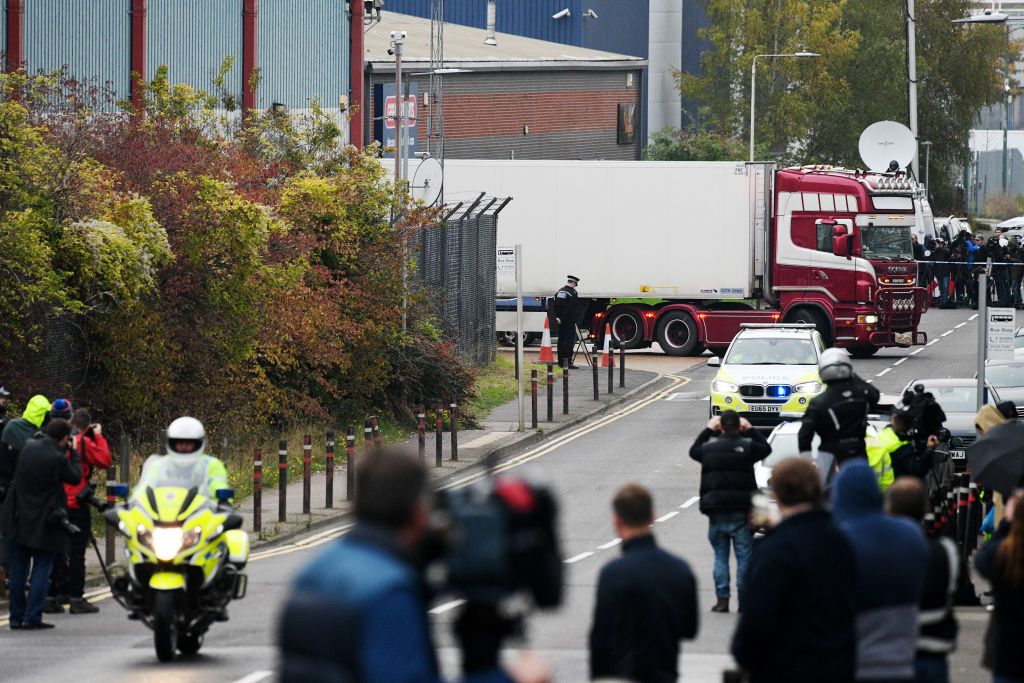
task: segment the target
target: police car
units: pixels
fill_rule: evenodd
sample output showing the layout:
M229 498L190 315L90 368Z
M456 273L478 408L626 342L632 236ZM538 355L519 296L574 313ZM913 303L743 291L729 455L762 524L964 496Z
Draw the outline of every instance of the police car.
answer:
M716 415L727 409L734 410L756 427L772 427L780 422L782 413L804 412L810 400L825 389L818 373L818 359L826 347L823 338L811 324L743 324L722 358L712 357L707 365L720 368L710 387L710 415Z

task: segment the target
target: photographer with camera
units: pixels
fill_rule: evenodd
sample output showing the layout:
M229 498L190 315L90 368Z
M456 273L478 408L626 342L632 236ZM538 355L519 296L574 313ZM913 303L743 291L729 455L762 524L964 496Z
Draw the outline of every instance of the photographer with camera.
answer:
M424 580L423 547L431 539L427 472L417 459L387 450L361 462L356 472L355 527L307 566L297 577L280 618L277 638L280 651L280 681L293 682L433 683L440 680L427 612L430 596ZM495 612L471 601L456 623L456 633L462 647L466 680L478 683L513 681L520 683L540 683L549 679L547 667L533 655L523 653L507 671L497 667L502 634L491 629L505 627ZM501 530L492 529L483 544L493 543ZM524 496L516 504L529 503Z
M64 604L69 604L69 613L74 614L85 614L96 613L100 609L84 599L85 571L85 557L92 533L92 523L90 507L84 500L93 494L90 479L95 470L103 470L111 466L112 460L108 443L102 433L102 425L92 423L92 416L86 408L79 408L74 412L71 422L74 431L72 436L71 449L77 453L81 462L82 478L78 484L64 484L66 495L69 522L80 530L71 536L69 553L56 558L52 575L50 593L44 609L45 613L64 613Z
M68 533L76 530L67 520L65 484L77 484L81 479L80 459L76 451L67 456L71 433L71 425L63 419L52 419L45 427L42 434L29 440L22 448L12 485L5 500L0 526L10 551L9 587L10 591L10 626L12 630L32 630L52 628L52 624L42 623L42 613L55 555L68 550ZM26 600L26 588L31 570L31 588Z

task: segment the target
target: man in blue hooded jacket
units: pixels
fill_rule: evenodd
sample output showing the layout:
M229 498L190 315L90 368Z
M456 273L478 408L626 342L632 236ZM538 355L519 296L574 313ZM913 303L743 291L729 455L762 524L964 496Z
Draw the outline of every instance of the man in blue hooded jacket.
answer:
M864 460L854 459L842 464L833 488L834 518L853 546L857 573L856 605L857 657L856 681L913 681L918 627L918 607L928 560L928 549L923 531L908 519L888 516L883 513L883 499L874 470Z

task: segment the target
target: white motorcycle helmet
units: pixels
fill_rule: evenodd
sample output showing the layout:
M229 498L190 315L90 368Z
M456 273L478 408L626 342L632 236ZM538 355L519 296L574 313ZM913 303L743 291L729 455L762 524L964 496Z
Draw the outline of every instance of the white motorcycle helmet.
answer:
M168 454L187 455L202 455L205 449L206 439L205 429L200 421L192 417L185 416L176 419L169 425L166 435L166 449Z
M838 348L829 348L823 352L819 358L819 374L822 381L827 384L827 383L839 380L848 380L853 374L853 368L852 363L848 354L844 349Z

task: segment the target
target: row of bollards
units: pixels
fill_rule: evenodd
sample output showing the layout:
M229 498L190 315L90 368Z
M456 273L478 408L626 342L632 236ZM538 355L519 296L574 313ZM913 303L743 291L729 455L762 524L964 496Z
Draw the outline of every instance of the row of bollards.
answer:
M613 354L609 354L607 361L607 394L614 394L614 372L617 364L619 370L618 384L620 388L625 388L625 349L619 346L618 353L619 358L617 363ZM546 364L547 411L546 422L554 422L554 387L555 381L554 364ZM531 419L531 428L535 430L538 426L538 401L539 379L537 370L531 370L530 385ZM570 371L567 363L561 368L562 374L562 414L569 414L569 379ZM596 356L592 363L593 397L595 401L600 401L599 372Z

